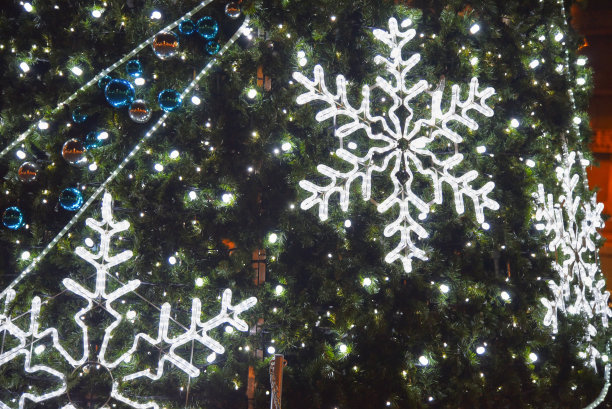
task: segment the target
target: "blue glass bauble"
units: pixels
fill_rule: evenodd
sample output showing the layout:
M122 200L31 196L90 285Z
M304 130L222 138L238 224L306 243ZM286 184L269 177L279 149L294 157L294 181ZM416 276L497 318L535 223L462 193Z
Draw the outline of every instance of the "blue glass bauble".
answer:
M241 10L239 2L231 1L226 4L225 8L225 12L226 16L232 19L236 19L240 16L241 12Z
M107 100L112 106L117 108L125 106L130 104L134 100L135 96L135 90L133 86L129 81L122 79L112 79L108 84L105 89L105 96Z
M109 136L108 132L104 131L92 131L85 136L83 146L88 150L97 148L105 144L109 140Z
M179 25L179 30L181 34L185 35L189 35L193 34L196 30L196 27L193 21L189 19L185 20L183 20Z
M65 188L61 193L59 197L59 204L65 209L69 211L76 211L82 206L83 202L83 197L81 193L78 189L74 188Z
M220 49L220 46L218 42L214 40L211 40L206 43L205 47L205 51L210 55L214 55L218 53Z
M168 59L174 57L178 53L179 47L179 38L175 33L171 32L163 32L156 35L152 44L152 47L157 57L163 60Z
M130 76L134 78L140 77L142 74L142 66L139 60L131 60L127 62L126 67L126 73Z
M22 211L17 207L8 207L4 212L2 216L2 221L3 225L9 229L14 230L21 228L24 224L24 219Z
M73 111L72 116L73 122L79 124L85 122L85 121L88 117L86 113L85 114L81 108L82 107L76 107Z
M111 80L112 81L113 78L111 76L107 75L103 77L98 81L98 85L103 91Z
M200 36L207 40L211 40L215 38L218 33L219 28L218 24L216 20L209 16L202 17L197 23L197 30Z
M182 103L182 99L180 93L175 90L171 89L167 89L159 93L158 100L160 106L164 111L169 112L173 111L179 108Z

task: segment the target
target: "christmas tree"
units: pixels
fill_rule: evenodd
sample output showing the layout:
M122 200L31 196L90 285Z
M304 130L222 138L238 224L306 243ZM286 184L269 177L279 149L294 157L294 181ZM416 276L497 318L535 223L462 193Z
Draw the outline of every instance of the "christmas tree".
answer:
M11 2L0 7L0 170L2 177L0 248L0 408L263 408L271 405L298 408L374 408L605 407L609 381L609 295L598 262L602 208L588 188L585 169L590 163L587 105L592 77L586 59L578 54L582 38L570 28L569 1L368 1L289 0L213 1L129 0L125 2L47 1ZM270 362L279 352L287 360L279 403L279 385L270 379Z

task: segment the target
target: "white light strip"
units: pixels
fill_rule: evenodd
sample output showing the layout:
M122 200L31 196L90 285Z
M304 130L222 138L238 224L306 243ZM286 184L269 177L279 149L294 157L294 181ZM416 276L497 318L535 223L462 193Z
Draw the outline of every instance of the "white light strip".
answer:
M199 11L214 0L205 0L180 18L164 28L143 42L122 58L102 71L66 99L58 104L51 112L50 116L54 115L64 108L64 105L68 104L78 97L78 95L86 90L93 85L98 83L99 80L123 64L153 42L156 35L162 32L171 30L178 26L183 21ZM0 152L0 158L5 155L28 137L37 128L38 120L35 120L33 124L23 133Z
M155 124L135 146L132 150L109 176L83 205L68 223L54 238L13 281L11 284L0 293L0 300L4 297L8 290L12 289L24 278L31 273L36 266L57 244L68 232L83 214L106 188L108 184L114 180L118 174L131 160L141 148L142 144L154 134L167 118L171 112L165 112ZM185 89L181 95L182 98L196 86L196 85L217 61L217 58L213 58ZM241 26L222 48L218 53L220 57L242 34L248 25L249 20L247 17Z

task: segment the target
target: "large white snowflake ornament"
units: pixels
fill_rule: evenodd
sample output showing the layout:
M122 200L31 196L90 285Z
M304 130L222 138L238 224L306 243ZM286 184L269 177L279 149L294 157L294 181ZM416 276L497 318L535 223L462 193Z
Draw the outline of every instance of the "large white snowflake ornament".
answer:
M114 255L110 254L111 240L115 235L129 228L129 221L113 222L110 194L106 193L103 199L101 222L90 218L85 223L100 235L99 252L93 253L83 247L78 247L75 253L96 268L95 288L91 291L86 287L69 278L65 278L62 282L67 292L80 297L87 304L74 315L73 319L80 330L81 350L75 357L63 346L59 330L52 326L44 328L40 318L42 305L48 303L37 296L32 299L31 310L14 318L11 307L17 293L12 289L6 292L4 310L0 315L0 335L2 342L0 349L0 367L24 355L24 370L29 373L39 372L56 379L56 387L44 393L26 392L10 402L0 401L0 409L23 409L29 401L36 403L66 395L69 402L61 405L61 409L78 409L78 404L71 399L68 384L70 375L80 370L81 374L93 367L100 368L110 374L112 385L108 385L110 392L107 401L115 400L137 409L158 409L159 405L154 401L138 402L129 398L122 393L120 386L140 378L159 380L164 374L164 368L170 364L192 378L200 376L200 370L194 363L194 346L198 343L213 351L206 359L211 363L216 355L224 353L224 347L210 336L209 332L222 325L227 324L242 332L248 331L248 325L238 315L256 305L257 299L252 297L236 305L231 305L232 292L228 288L222 293L221 310L214 318L201 322L201 302L199 298L192 299L190 325L185 325L171 317L171 305L165 302L159 309L160 313L157 334L137 333L131 343L118 351L108 346L125 317L113 308L113 304L128 293L134 293L141 283L138 279L122 283L110 270L132 258L132 251L124 251ZM93 348L89 340L89 328L85 322L87 315L97 308L102 309L113 317L112 322L106 327L99 351L92 353ZM156 367L125 374L125 365L141 349L143 342L157 347L160 352ZM31 365L33 355L45 353L44 341L50 341L53 350L57 351L65 361L70 369L67 373L43 364ZM191 348L191 359L185 360L177 350L185 345ZM170 322L181 330L177 337L169 334ZM130 309L126 314L127 321L134 321L136 313ZM26 328L16 323L28 315L29 319ZM113 371L119 367L123 371L119 377L113 376ZM4 342L11 338L13 343L6 347ZM111 282L116 289L109 292ZM109 358L110 352L117 358ZM106 403L100 407L108 408Z
M485 183L481 188L473 188L472 183L479 175L475 169L459 175L453 169L462 162L464 157L457 149L463 138L453 129L457 124L473 131L479 128L477 122L469 116L471 110L491 118L493 111L485 102L495 93L493 87L479 90L477 78L471 79L467 99L461 100L459 85L453 85L449 107L443 111L444 81L434 91L426 80L410 83L410 71L420 60L420 54L414 53L405 61L402 54L404 48L415 36L416 30L406 28L412 23L407 19L400 28L396 19L390 18L388 31L374 29L375 38L389 48L389 58L378 56L374 58L375 63L384 66L385 77L377 76L375 86L363 86L361 105L356 108L350 105L347 95L347 81L341 74L336 77L336 94L329 91L325 83L323 67L317 65L314 69L314 81L310 80L300 73L294 73L293 78L309 90L297 98L299 105L319 100L328 106L317 113L316 120L321 121L339 117L345 122L334 132L341 145L334 153L348 165L349 171L337 170L325 165L318 165L317 170L329 179L329 184L321 186L306 180L299 182L302 188L313 194L300 205L305 210L318 204L320 220L327 220L329 201L335 193L339 194L341 210L348 211L350 186L357 180L361 179L361 193L364 200L371 200L373 179L377 174L388 173L393 189L377 207L382 214L395 206L399 216L384 229L385 238L400 234L399 244L384 258L389 264L400 259L406 272L412 271L412 258L427 260L426 253L415 245L415 236L420 239L428 238L428 232L414 217L416 208L419 220L424 220L434 203L439 204L443 202L443 184L450 186L454 193L456 211L461 215L464 211L464 197L472 200L477 221L484 224L484 208L498 210L499 204L487 196L494 188L494 182ZM380 90L393 104L383 116L372 113L374 90ZM367 153L360 155L355 150L357 144L350 139L363 131L368 139ZM428 98L427 105L431 116L423 118L416 117L414 108L419 98ZM417 176L427 181L433 191L429 201L417 186ZM439 153L428 146L441 143L454 147L454 152ZM345 146L344 139L350 140Z
M565 159L563 165L556 168L556 176L564 193L555 200L552 194L546 194L542 183L538 187L538 192L533 195L537 201L536 220L541 223L536 224L536 228L545 232L550 239L547 249L556 254L552 265L558 276L556 280L549 280L549 286L552 292L552 299L543 297L541 301L547 309L543 324L551 327L555 334L558 329L558 312L583 316L588 325L585 337L587 352L593 366L600 353L589 341L598 333L591 319L600 319L603 326L607 328L612 312L608 306L609 292L605 290L605 281L600 273L597 258L597 248L595 242L600 236L597 229L605 226L601 214L604 207L602 203L597 203L595 192L588 200L584 200L574 192L581 179L578 174L572 174L572 168L576 162L582 165L575 152L570 152Z

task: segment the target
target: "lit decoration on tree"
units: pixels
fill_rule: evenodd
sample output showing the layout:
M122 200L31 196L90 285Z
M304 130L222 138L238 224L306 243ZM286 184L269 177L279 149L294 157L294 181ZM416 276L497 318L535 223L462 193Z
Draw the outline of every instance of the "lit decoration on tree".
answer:
M541 301L547 309L543 324L551 327L555 334L558 329L558 312L582 315L588 322L586 337L588 352L593 368L600 353L589 341L597 334L597 330L590 320L594 318L601 319L603 327L608 327L608 317L612 317L612 312L608 306L609 292L605 290L605 281L601 275L596 257L597 249L595 242L600 236L596 229L605 226L601 214L604 207L602 203L597 203L595 193L587 202L576 194L576 188L580 180L579 174L572 174L572 167L577 160L575 151L567 155L565 163L556 169L556 176L564 193L555 200L552 194L546 194L542 183L538 187L538 191L534 196L537 201L536 221L543 222L536 225L537 230L544 230L550 240L547 248L556 254L553 266L558 275L558 281L550 280L549 285L552 292L553 299L543 297Z
M183 326L171 317L171 305L165 302L161 307L157 336L153 337L144 333L138 333L130 346L120 351L111 351L109 343L124 318L112 305L129 293L134 293L141 283L138 279L123 283L111 274L110 270L132 258L132 251L127 250L114 255L110 254L112 237L128 229L129 221L114 222L111 211L111 195L105 192L102 207L102 222L88 218L85 223L100 235L99 252L93 253L83 247L78 247L74 253L96 268L95 290L91 291L71 278L65 278L62 282L67 291L85 300L86 305L74 315L73 320L79 328L82 340L82 351L75 357L62 346L59 330L54 327L41 329L41 305L45 304L39 296L34 297L29 312L20 316L30 316L28 327L24 329L16 322L20 319L12 317L12 303L17 293L12 289L7 292L4 301L5 307L0 316L0 331L5 339L11 338L15 341L14 345L0 354L0 367L24 355L24 370L29 373L43 372L58 380L55 389L39 394L28 392L21 395L18 402L18 408L23 409L28 401L41 402L67 394L69 399L68 377L72 371L66 373L42 364L32 365L32 350L36 354L40 353L33 345L38 341L48 337L52 342L52 347L75 370L93 366L104 369L111 374L112 386L109 397L135 408L143 409L148 408L158 409L159 405L153 401L139 403L122 394L119 385L141 378L156 380L162 378L166 364L170 364L192 378L200 376L200 370L193 363L193 344L198 343L214 351L206 358L210 362L214 361L216 354L224 354L225 348L208 333L221 325L228 324L240 331L248 331L248 324L238 316L256 304L256 298L252 297L235 305L231 304L232 293L229 288L224 291L221 298L221 310L214 318L201 322L201 302L199 298L193 298L189 326ZM113 370L130 361L144 343L162 347L157 366L124 375L125 367L119 379L112 378ZM87 315L99 306L113 317L113 321L104 330L104 336L99 350L93 357L89 337L89 329L84 321ZM176 350L186 345L192 345L192 359L188 361L181 357ZM170 320L184 331L177 336L169 335ZM135 312L130 310L126 314L127 322L134 320ZM0 409L14 409L7 403L0 401ZM76 409L73 401L61 407L65 409ZM111 352L121 354L115 359L108 359ZM113 290L109 291L109 280L113 280Z
M339 194L341 210L348 211L351 184L361 178L361 193L364 200L371 200L373 176L379 173L387 172L394 188L376 208L383 214L396 205L398 209L398 218L386 226L384 232L385 238L400 234L400 243L384 258L389 264L400 259L406 272L412 271L412 258L427 260L426 252L416 246L414 238L423 239L428 237L428 232L414 217L414 209L418 210L418 220L425 220L433 204L443 203L443 183L451 187L454 193L456 212L464 213L464 196L473 202L477 221L485 226L484 209L498 210L499 204L487 196L494 188L494 182L485 183L481 188L473 188L472 183L479 175L475 169L459 176L453 170L465 159L457 148L463 139L454 129L460 124L472 131L479 129L477 122L468 115L472 110L490 118L494 111L485 103L495 92L493 88L479 89L477 77L471 79L467 98L461 101L459 85L453 85L450 104L444 113L442 106L444 79L434 91L425 79L413 84L409 83L410 70L420 61L420 54L414 53L407 60L403 59L404 46L415 37L416 31L412 29L401 31L396 19L390 18L388 31L374 29L374 37L390 49L389 57L375 56L374 63L384 66L388 78L377 76L375 86L365 85L361 92L363 99L358 109L348 103L346 79L341 74L336 78L337 94L330 92L325 84L323 67L317 65L314 69L314 81L310 80L300 73L293 73L293 78L309 90L297 98L299 105L316 101L324 102L328 107L318 112L315 118L319 121L339 117L346 122L334 131L341 145L334 153L349 165L349 171L337 170L325 165L318 165L318 171L331 180L329 184L321 186L305 180L299 182L302 188L313 194L300 205L305 210L318 204L320 220L327 220L329 201L335 193ZM383 116L371 112L376 104L372 96L374 90L381 90L393 104ZM356 141L360 132L365 132L368 139L368 151L361 157L356 151L359 147ZM419 118L415 114L415 106L422 105L422 97L426 98L431 117ZM433 198L423 198L417 187L424 180L433 190ZM436 147L454 146L454 152L439 154ZM412 22L406 19L400 26L406 29Z

